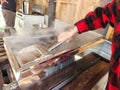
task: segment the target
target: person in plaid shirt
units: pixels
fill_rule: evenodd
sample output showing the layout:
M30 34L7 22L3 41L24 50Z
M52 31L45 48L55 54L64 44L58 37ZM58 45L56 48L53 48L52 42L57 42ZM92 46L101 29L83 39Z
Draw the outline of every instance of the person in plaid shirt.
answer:
M113 36L111 48L112 48L112 53L110 62L110 66L109 73L108 82L106 88L106 90L120 90L120 0L113 0L105 6L103 7L98 7L93 11L89 12L85 17L85 18L81 20L76 23L75 22L75 27L71 30L68 32L67 31L62 33L58 36L58 42L65 40L70 41L75 34L76 36L76 33L80 33L78 34L85 32L89 30L95 30L99 28L105 28L109 23L113 28L114 26L114 36Z

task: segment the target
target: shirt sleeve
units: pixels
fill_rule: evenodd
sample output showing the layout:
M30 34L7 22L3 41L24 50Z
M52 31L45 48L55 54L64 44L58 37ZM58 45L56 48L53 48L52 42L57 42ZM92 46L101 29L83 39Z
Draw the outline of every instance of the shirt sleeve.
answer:
M114 0L112 0L112 2L103 7L98 7L93 11L89 12L85 17L85 18L81 20L76 23L75 24L75 25L78 29L78 33L80 33L90 30L94 30L100 28L105 28L108 23L110 23L113 27L114 25L113 13L112 15L113 12Z

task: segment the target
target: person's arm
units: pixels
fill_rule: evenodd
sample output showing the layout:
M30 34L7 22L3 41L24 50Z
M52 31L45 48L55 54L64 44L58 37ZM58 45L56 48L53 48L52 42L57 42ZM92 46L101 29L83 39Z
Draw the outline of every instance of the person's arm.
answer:
M66 40L68 43L72 38L72 37L76 35L77 32L78 34L78 30L76 26L74 26L74 28L72 30L61 33L58 37L58 42L60 42Z
M89 12L84 19L81 20L76 23L75 22L75 27L71 30L69 32L65 32L61 33L58 37L58 40L59 42L65 40L70 41L72 38L76 33L80 33L85 32L89 30L94 30L100 28L105 28L108 23L110 23L113 27L115 22L115 21L113 13L115 12L113 12L114 10L113 11L114 4L114 0L113 1L104 7L99 7L94 10L96 11Z
M6 0L0 0L0 2L1 4L6 3L8 3L8 1Z
M85 17L85 18L81 20L76 23L75 24L75 25L78 29L78 33L87 32L85 31L91 30L95 30L99 28L105 28L108 23L113 27L115 22L114 10L115 11L116 11L115 8L116 10L115 6L116 8L115 4L115 0L112 0L112 2L103 7L98 7L93 11L89 12Z

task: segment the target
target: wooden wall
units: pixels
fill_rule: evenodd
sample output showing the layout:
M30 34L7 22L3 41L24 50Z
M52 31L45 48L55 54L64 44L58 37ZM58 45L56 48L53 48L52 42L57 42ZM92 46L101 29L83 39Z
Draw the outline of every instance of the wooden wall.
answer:
M33 0L33 4L39 5L43 6L46 14L47 14L48 10L48 0Z
M56 0L56 18L63 20L69 23L74 23L79 20L83 18L86 14L87 13L90 11L95 9L95 7L100 6L102 6L108 3L110 0Z
M46 0L29 0L31 4L34 4L39 5L44 7L45 13L49 12L48 11L48 1ZM17 10L20 10L18 9L22 8L22 1L26 1L24 0L17 0L17 4L16 2L17 6Z
M106 4L110 1L112 0L56 0L56 18L67 22L72 24L79 20L83 18L86 14L87 13L90 11L95 9L95 7L100 6L102 6ZM31 0L29 1L33 3L31 4L34 4L44 6L45 11L46 15L48 11L48 1L50 0ZM20 3L22 2L22 0L21 0L16 0ZM20 4L19 5L21 6Z

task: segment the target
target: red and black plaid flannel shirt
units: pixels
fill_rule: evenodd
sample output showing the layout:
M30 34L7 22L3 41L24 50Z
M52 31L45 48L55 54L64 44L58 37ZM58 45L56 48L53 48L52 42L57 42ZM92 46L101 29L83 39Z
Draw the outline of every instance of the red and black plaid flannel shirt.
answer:
M112 0L110 3L103 7L99 7L94 10L96 11L89 12L84 19L83 19L79 21L75 24L77 26L79 34L80 33L85 32L89 30L94 30L100 28L105 28L108 23L113 27L114 27L114 36L112 42L112 47L111 45L112 51L112 53L110 63L110 67L109 74L108 83L106 89L107 90L120 90L120 57L119 59L120 53L120 5L117 4L115 0Z

